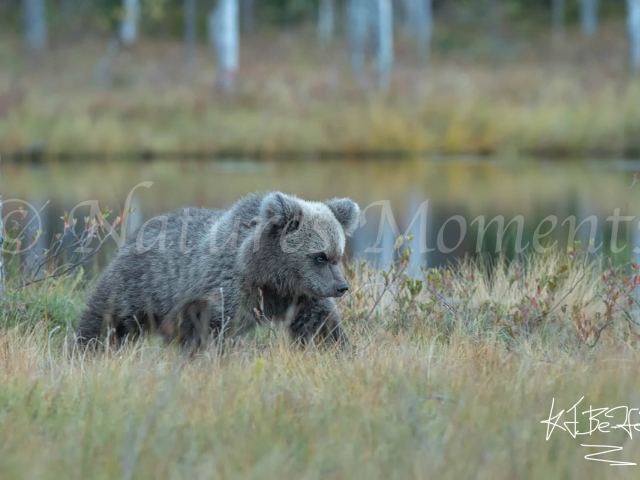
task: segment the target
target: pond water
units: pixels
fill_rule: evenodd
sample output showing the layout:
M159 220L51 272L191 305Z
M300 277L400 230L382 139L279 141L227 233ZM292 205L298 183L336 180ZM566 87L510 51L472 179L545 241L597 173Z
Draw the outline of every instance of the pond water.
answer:
M572 218L575 226L586 220L574 237L588 245L591 234L599 253L625 262L640 251L640 217L636 217L640 203L640 184L630 187L640 163L632 161L580 161L560 163L547 161L514 161L468 157L437 160L418 158L407 160L318 160L314 161L184 160L96 162L86 161L23 164L2 162L3 215L7 216L17 205L16 199L43 211L41 229L46 232L39 241L38 248L50 244L52 237L62 229L61 216L83 202L93 201L121 213L132 190L131 205L137 209L129 218L129 231L155 215L183 206L228 207L244 194L255 191L278 190L312 200L349 196L365 210L365 221L349 243L348 253L385 266L391 260L395 233L414 233L412 270L422 266L440 266L465 255L495 256L499 253L511 259L518 254L518 245L528 245L527 252L535 248L534 237L538 228L540 247L557 242L558 248L566 249L571 234ZM89 270L97 271L116 251L116 242L111 242ZM90 211L87 205L76 210L79 224ZM498 216L504 216L504 237L499 239L499 220L488 223ZM480 236L481 215L488 229ZM617 246L610 242L617 229ZM613 221L617 210L620 221Z

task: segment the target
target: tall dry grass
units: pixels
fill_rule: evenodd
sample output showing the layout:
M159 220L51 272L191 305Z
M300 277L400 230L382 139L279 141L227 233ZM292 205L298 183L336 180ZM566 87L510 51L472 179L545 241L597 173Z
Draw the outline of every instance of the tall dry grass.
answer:
M69 342L77 309L47 309L49 340L45 332L43 295L48 295L47 305L56 304L59 295L75 306L82 301L82 289L69 285L75 279L58 279L56 284L31 286L29 292L8 293L0 342L0 478L8 478L416 478L637 478L637 466L613 467L583 458L594 451L579 444L617 445L625 448L605 458L633 462L640 458L640 445L621 429L575 438L557 428L547 442L545 421L555 398L555 412L569 408L585 395L582 407L640 406L637 382L639 356L634 322L638 312L623 305L629 297L619 296L618 312L595 346L576 323L576 318L605 319L608 284L627 289L621 270L602 281L600 263L574 253L531 256L523 263L482 265L466 261L449 269L424 271L422 287L403 273L406 254L382 275L359 263L348 268L354 293L340 305L355 349L345 354L327 348L293 349L282 331L262 330L221 350L214 345L191 355L154 338L97 353L81 353ZM557 281L559 288L543 317L545 300L551 289L548 283L538 292L542 278ZM528 320L516 320L524 294L530 307ZM22 321L6 322L22 308ZM559 271L567 272L565 281L552 279ZM580 429L589 430L587 416L580 421ZM543 301L535 309L530 296Z

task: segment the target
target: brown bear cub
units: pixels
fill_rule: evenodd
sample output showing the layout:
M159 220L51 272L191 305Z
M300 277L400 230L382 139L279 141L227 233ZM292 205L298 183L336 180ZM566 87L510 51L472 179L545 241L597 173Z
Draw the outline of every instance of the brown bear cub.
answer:
M274 322L285 322L294 340L304 344L326 342L348 343L333 297L341 297L349 289L339 265L345 251L345 239L356 230L360 213L359 205L347 198L315 203L278 192L262 194L251 194L239 200L228 211L187 208L152 218L127 239L124 246L97 281L81 317L77 333L81 343L86 345L110 333L119 342L136 336L146 328L189 345L199 345L203 339L213 338L222 330L238 334L246 331L264 319Z

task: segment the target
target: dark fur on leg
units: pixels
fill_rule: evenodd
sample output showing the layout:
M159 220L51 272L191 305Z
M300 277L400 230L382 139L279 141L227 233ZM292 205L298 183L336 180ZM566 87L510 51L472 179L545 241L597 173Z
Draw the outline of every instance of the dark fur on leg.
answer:
M305 302L294 320L289 327L293 340L305 347L311 344L338 345L344 350L350 349L350 342L346 333L342 325L340 317L333 302L322 299L319 300Z

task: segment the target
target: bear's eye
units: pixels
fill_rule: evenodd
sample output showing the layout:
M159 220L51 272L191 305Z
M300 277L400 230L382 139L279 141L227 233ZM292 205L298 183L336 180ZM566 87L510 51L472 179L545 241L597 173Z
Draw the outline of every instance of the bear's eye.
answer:
M323 253L322 253L315 256L315 261L317 265L323 264L327 262L327 256Z

